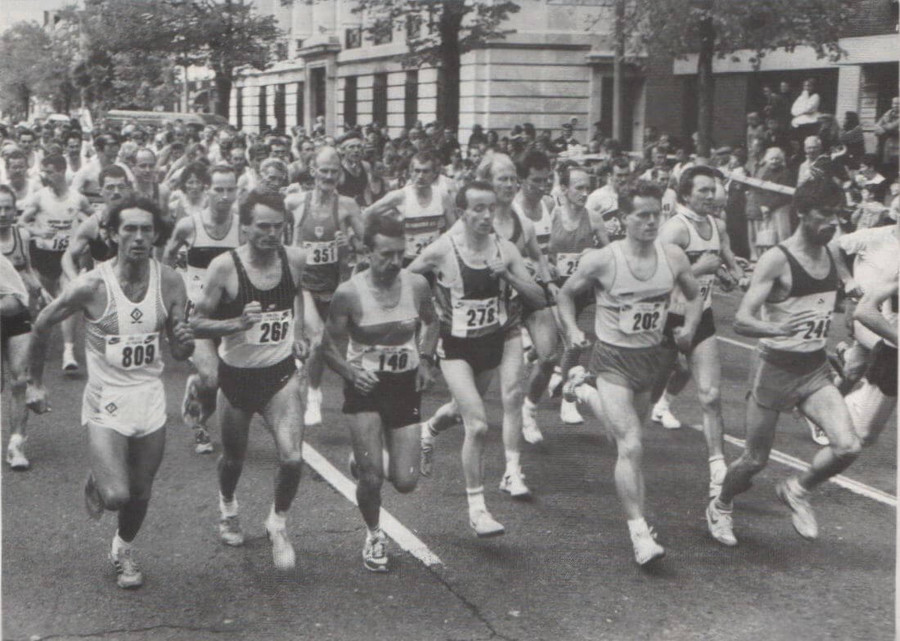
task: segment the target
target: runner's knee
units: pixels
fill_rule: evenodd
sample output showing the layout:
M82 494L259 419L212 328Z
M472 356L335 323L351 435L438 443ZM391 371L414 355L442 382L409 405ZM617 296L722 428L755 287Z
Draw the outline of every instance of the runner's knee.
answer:
M463 419L463 424L464 424L467 437L483 440L487 436L488 426L486 420L481 417L473 418Z
M720 389L716 386L703 386L698 388L698 396L699 402L703 411L721 411L721 402Z
M113 511L118 510L127 504L132 497L129 489L125 483L115 483L115 484L97 488L102 498L104 506L108 509Z
M847 433L831 440L830 446L836 457L843 459L855 459L861 453L862 447L862 440L854 433Z

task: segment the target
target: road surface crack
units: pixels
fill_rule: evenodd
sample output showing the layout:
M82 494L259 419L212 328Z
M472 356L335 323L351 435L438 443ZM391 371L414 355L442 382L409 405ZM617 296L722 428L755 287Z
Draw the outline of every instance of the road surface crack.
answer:
M519 641L514 637L509 637L497 631L489 619L482 612L479 606L472 602L464 595L448 580L443 576L432 566L424 566L428 571L478 619L489 631L488 639L500 639L506 641Z

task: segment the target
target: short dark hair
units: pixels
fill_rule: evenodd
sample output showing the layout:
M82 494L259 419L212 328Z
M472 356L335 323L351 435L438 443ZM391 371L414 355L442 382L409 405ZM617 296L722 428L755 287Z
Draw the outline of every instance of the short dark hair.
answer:
M818 176L814 176L797 187L793 197L793 206L798 215L809 213L812 209L826 210L840 208L843 204L843 191L835 182L826 176Z
M564 187L568 187L571 179L571 173L579 171L584 173L590 177L592 175L590 169L571 161L563 162L558 168L559 184Z
M7 166L11 160L24 160L27 164L27 157L24 152L20 149L13 149L6 154L5 161Z
M237 173L234 167L228 164L224 163L220 163L215 165L209 169L209 176L211 181L213 175L217 174L228 173L234 175L237 179Z
M154 229L158 236L164 235L167 229L163 216L162 211L157 202L144 196L136 196L132 195L125 198L111 207L109 213L106 224L106 228L111 232L117 232L121 223L121 215L124 210L131 209L139 209L152 214Z
M694 178L697 176L705 176L714 179L720 179L723 177L720 171L712 167L701 165L694 165L686 169L682 172L679 180L677 193L678 197L682 201L689 196L693 188Z
M411 158L411 162L414 161L420 164L430 163L433 171L438 172L440 169L440 164L436 155L430 149L424 149L419 151Z
M99 151L101 151L105 149L108 144L120 144L120 139L115 133L105 133L95 138L93 143L95 148Z
M13 206L15 209L17 199L16 195L13 189L9 185L5 184L0 184L0 194L6 194L12 197L13 202Z
M530 175L531 170L547 170L551 169L551 165L548 155L538 150L530 150L522 157L517 164L517 171L520 179L524 180Z
M366 218L362 240L364 245L369 249L374 249L375 236L379 234L391 238L405 238L405 235L403 222L388 213L375 213L370 215Z
M108 178L121 178L125 179L126 183L131 184L130 180L127 173L124 168L116 164L112 164L101 170L98 179L98 183L102 189Z
M251 160L258 158L263 159L269 155L270 151L270 147L268 144L261 142L256 142L248 149L248 155Z
M648 198L653 198L661 201L662 197L662 189L658 184L645 180L640 179L628 183L618 191L618 207L620 216L625 216L634 211L634 200L639 197Z
M206 164L199 162L194 162L187 165L182 171L179 177L178 186L183 191L188 181L193 176L207 188L211 183L211 178Z
M462 187L458 192L456 196L456 206L460 209L465 211L468 207L468 198L467 194L469 190L487 191L485 192L496 193L493 187L489 182L482 180L473 180Z
M67 167L67 163L65 157L60 154L47 155L42 160L40 165L49 165L56 171L65 171Z
M287 213L283 196L279 193L271 190L258 188L250 191L245 198L239 205L239 221L241 225L250 226L253 222L253 210L256 205L262 205L280 212L286 217Z

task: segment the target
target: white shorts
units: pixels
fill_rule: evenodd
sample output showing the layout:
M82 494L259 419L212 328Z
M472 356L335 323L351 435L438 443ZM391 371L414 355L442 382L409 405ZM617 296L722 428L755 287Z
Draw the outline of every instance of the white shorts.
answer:
M164 427L166 422L166 400L163 384L159 379L149 383L127 387L113 386L104 387L88 385L85 389L82 408L82 425L92 424L101 427L111 429L127 437L141 437L146 436Z

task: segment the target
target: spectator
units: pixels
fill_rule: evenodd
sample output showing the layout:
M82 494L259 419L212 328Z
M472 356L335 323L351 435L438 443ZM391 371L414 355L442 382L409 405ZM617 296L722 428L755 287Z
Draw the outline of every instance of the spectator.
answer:
M855 169L865 153L865 148L863 130L857 113L853 111L847 111L845 114L843 125L839 138L840 142L846 149L850 167Z
M567 122L562 124L562 128L563 132L562 135L553 141L557 148L562 152L580 145L579 141L574 137L573 126L571 123Z
M746 184L737 180L746 176L747 152L742 148L738 147L733 151L724 167L725 173L727 179L724 185L726 195L725 214L726 227L729 237L732 251L736 255L746 259L750 258L748 235L748 227L746 215ZM761 139L753 138L754 144L761 145Z
M787 153L790 149L790 137L785 126L777 118L769 116L766 121L766 128L764 134L764 141L763 148L766 149L770 147L778 147Z
M760 115L756 112L749 112L747 116L746 149L750 149L755 139L760 138L764 138L766 133L766 127L761 120Z
M894 96L891 108L879 118L874 127L874 131L878 139L878 156L883 164L896 166L898 161L898 148L900 148L900 143L898 143L898 125L900 125L900 98Z
M472 132L469 138L467 145L470 149L479 145L486 145L488 141L481 125L476 123L473 127Z
M789 104L782 95L773 91L770 86L763 86L763 93L765 100L764 114L766 120L773 118L776 120L782 130L786 130L789 124L790 118L790 111Z
M790 208L792 200L791 196L760 187L749 187L747 194L746 217L748 221L748 247L751 260L757 260L765 250L787 239L791 235ZM766 150L762 166L756 178L781 185L791 186L791 173L786 164L784 152L780 148L772 147Z
M796 131L796 137L801 140L817 132L819 127L818 119L820 102L820 98L816 90L814 79L806 79L803 84L803 90L794 102L791 109L792 120L791 125Z
M817 161L822 155L823 150L822 143L818 136L812 135L804 139L803 148L805 159L799 166L796 184L798 185L812 178L812 173Z
M819 120L819 128L818 135L822 143L824 152L829 154L839 146L841 130L833 114L824 113L820 113L818 118Z
M884 176L878 172L877 167L878 157L874 154L867 154L862 157L856 179L857 184L861 189L865 188L869 190L877 202L883 202L887 194L888 183Z
M877 199L874 189L864 186L861 190L862 201L851 215L851 222L857 230L881 226L890 222L889 217L889 208Z

